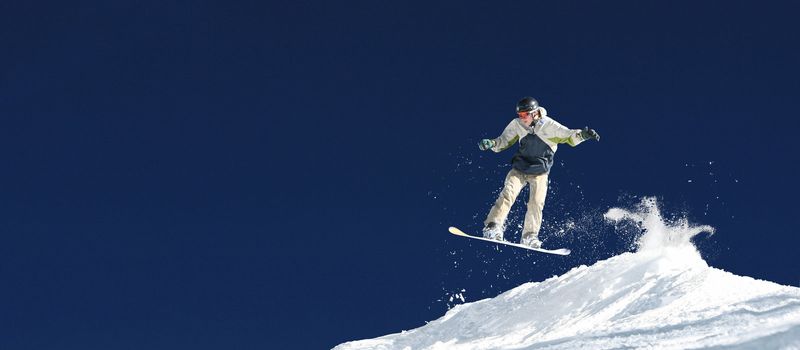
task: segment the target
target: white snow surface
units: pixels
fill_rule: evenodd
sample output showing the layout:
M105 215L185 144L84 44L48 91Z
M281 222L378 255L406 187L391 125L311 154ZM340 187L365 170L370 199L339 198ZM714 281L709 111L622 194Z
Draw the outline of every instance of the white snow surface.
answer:
M691 349L702 348L725 349L800 349L800 288L779 285L771 282L736 275L708 266L689 239L700 232L714 233L710 226L691 227L685 220L674 224L665 224L653 199L644 199L639 213L616 208L609 210L604 217L610 221L632 220L645 229L636 251L622 254L589 266L579 266L562 275L539 282L525 283L496 297L456 306L440 318L418 328L372 339L349 342L336 346L334 350L377 349Z

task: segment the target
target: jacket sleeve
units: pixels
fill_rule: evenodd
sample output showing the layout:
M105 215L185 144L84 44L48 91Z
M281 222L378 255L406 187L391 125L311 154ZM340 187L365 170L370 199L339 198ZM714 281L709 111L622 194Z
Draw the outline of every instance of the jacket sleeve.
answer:
M500 136L494 139L495 145L491 148L495 153L500 152L512 146L519 141L520 137L520 130L521 128L516 120L512 120L506 127Z
M546 127L550 130L548 130L548 140L554 143L558 144L565 143L573 147L579 144L584 141L581 135L581 129L570 129L564 126L552 119L548 119Z

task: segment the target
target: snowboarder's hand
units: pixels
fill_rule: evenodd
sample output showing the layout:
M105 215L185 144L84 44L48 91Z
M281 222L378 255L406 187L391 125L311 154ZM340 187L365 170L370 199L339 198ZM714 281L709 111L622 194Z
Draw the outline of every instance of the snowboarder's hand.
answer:
M479 149L483 151L489 150L490 149L495 146L495 142L493 140L489 139L482 139L479 144Z
M584 140L593 139L597 141L601 140L600 139L600 135L593 129L590 129L586 126L581 132L581 136Z

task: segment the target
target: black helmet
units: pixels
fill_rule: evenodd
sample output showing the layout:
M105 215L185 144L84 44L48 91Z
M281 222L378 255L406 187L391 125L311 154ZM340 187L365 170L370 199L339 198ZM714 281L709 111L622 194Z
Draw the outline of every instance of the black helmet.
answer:
M525 97L520 100L519 101L516 106L516 111L517 113L525 111L531 111L536 109L540 106L539 105L537 100L531 97Z

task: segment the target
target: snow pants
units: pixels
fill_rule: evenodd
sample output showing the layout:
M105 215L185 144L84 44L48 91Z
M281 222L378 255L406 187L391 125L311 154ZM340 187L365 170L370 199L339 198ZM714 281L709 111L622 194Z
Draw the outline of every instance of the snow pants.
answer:
M512 168L506 177L503 189L489 213L483 224L487 224L493 221L499 227L503 227L510 210L519 193L527 183L530 187L530 194L524 219L522 240L533 238L538 240L538 234L540 230L542 221L542 213L547 192L548 180L548 174L534 175L526 174L518 170Z

